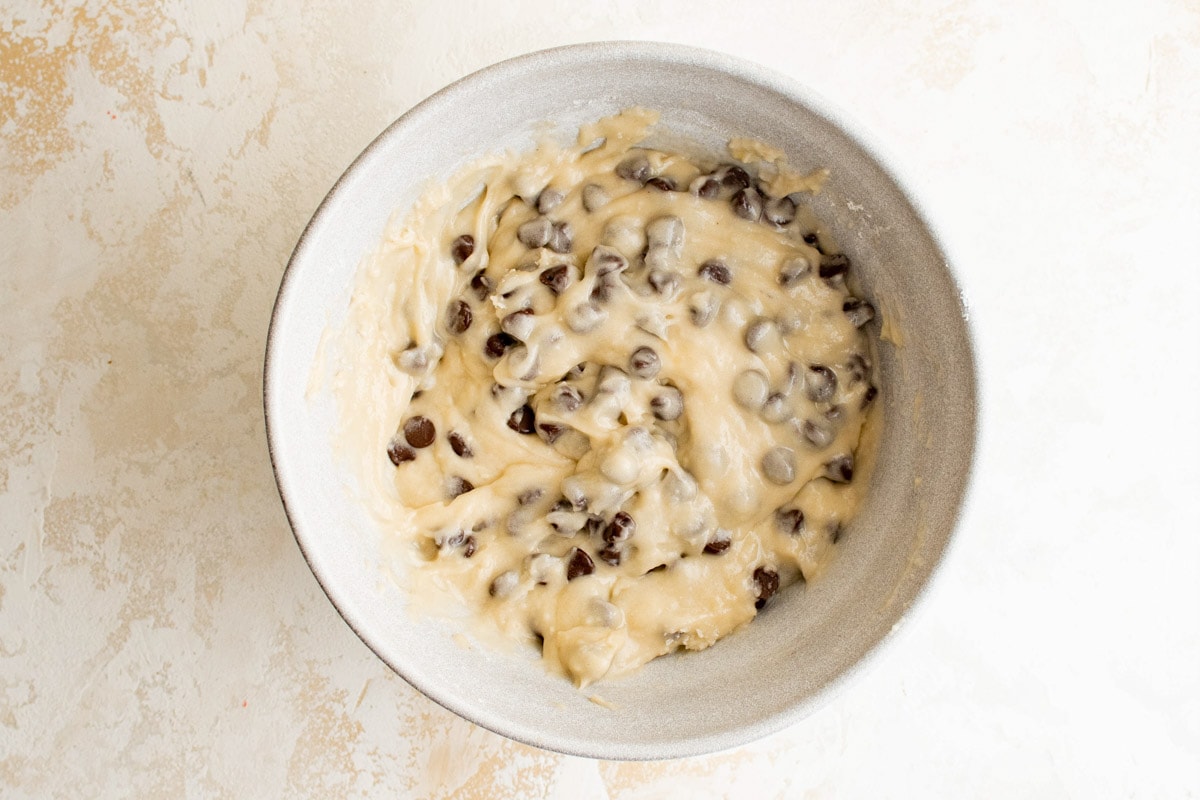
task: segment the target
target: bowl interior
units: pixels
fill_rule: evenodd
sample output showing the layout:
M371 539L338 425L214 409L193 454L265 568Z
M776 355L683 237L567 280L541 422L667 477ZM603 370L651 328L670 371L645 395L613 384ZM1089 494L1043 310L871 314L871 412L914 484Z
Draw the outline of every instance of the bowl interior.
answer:
M607 43L544 51L497 65L455 84L412 110L380 136L336 184L301 239L281 287L268 344L266 407L273 461L290 520L313 571L348 623L381 658L426 695L468 719L510 737L562 752L608 758L665 758L731 747L775 730L807 714L887 638L921 592L952 534L974 447L975 391L971 345L958 291L934 236L888 171L819 104L795 86L751 65L713 53L657 44ZM414 201L427 178L448 176L475 157L501 149L529 147L547 120L568 136L584 123L634 104L659 110L664 126L719 154L730 136L750 136L778 146L798 169L829 167L831 178L816 202L818 212L853 259L864 294L881 310L887 336L878 348L883 380L883 430L871 491L825 578L780 596L755 622L704 652L658 659L632 678L603 683L581 693L561 678L548 675L529 656L462 644L453 623L411 611L404 590L383 572L380 534L355 498L354 479L330 447L336 412L328 390L310 387L310 376L325 327L342 323L358 263L376 247L390 215Z

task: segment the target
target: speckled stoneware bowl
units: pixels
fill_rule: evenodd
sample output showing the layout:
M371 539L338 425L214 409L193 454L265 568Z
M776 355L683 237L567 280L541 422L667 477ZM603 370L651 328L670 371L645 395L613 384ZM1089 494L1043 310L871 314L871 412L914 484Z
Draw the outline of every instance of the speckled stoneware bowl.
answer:
M797 85L754 65L708 51L653 43L599 43L534 53L492 66L451 85L411 110L380 135L336 183L304 232L285 273L272 320L265 373L265 406L276 477L295 535L316 577L349 625L380 658L431 699L477 724L514 739L560 752L613 759L659 759L737 746L800 720L842 687L893 634L925 589L950 540L970 472L975 439L976 401L972 347L959 292L936 238L911 199L846 121ZM529 655L464 645L453 624L410 611L404 587L382 577L380 533L354 498L354 480L331 446L336 413L327 390L305 394L323 330L344 320L353 279L360 260L377 246L390 214L411 204L428 178L448 176L477 156L507 148L528 148L548 120L569 137L579 125L635 104L658 109L665 126L720 154L730 136L751 136L782 148L798 170L828 166L832 177L814 205L854 263L864 294L883 312L891 340L880 343L884 428L870 494L824 579L782 594L754 622L705 651L660 658L634 676L578 691L564 679L547 674Z

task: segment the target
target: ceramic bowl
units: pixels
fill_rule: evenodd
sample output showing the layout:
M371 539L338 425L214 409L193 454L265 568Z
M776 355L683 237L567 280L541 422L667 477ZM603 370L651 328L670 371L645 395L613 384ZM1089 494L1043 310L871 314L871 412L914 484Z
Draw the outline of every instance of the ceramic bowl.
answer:
M596 43L533 53L486 68L433 95L392 124L363 152L333 187L305 229L284 275L271 323L265 370L265 411L276 478L295 536L314 574L347 623L382 660L425 695L464 718L513 739L564 753L612 759L660 759L731 748L803 719L838 690L890 639L925 591L953 534L970 472L975 441L976 393L972 343L959 292L938 239L913 200L852 124L796 84L755 65L716 53L658 43ZM730 136L748 136L773 144L800 170L827 166L831 177L814 206L855 264L861 292L880 309L886 335L880 346L883 430L869 494L826 575L803 589L783 592L755 621L703 652L664 656L629 678L602 683L581 692L525 655L468 645L453 623L411 610L403 581L383 577L380 534L355 497L353 477L332 446L336 410L327 389L310 390L309 378L324 330L343 321L357 266L379 242L390 215L410 204L430 178L447 177L478 156L510 148L527 149L548 120L569 137L579 125L632 105L658 109L664 126L719 154Z

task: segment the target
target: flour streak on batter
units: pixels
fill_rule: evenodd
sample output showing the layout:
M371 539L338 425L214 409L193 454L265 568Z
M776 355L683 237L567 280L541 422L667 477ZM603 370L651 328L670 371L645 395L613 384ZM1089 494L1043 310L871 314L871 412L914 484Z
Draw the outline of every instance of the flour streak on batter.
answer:
M771 148L738 139L730 151L755 163L709 162L639 147L657 116L637 108L584 128L572 149L543 144L528 154L489 158L426 193L360 272L341 345L349 364L336 375L345 439L358 451L360 476L375 510L415 563L411 571L472 609L510 639L540 644L545 661L581 685L626 673L673 649L703 649L753 618L782 586L817 577L859 501L862 477L854 475L854 458L876 390L867 327L875 311L847 288L848 264L804 202L824 176L791 174Z

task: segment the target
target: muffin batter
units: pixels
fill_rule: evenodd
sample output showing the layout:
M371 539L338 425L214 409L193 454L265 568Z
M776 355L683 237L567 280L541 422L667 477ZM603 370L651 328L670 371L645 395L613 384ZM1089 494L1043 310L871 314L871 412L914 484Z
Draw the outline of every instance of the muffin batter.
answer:
M350 441L365 443L361 476L380 516L418 562L412 570L432 577L511 639L538 644L546 662L581 685L624 673L676 648L702 649L749 621L787 584L816 578L859 500L853 465L865 417L877 393L865 327L875 310L846 287L849 264L804 205L823 177L791 174L765 146L737 139L730 150L751 163L715 162L639 147L656 118L638 108L583 128L573 149L544 144L526 155L491 158L427 193L361 271L345 339L353 367L339 374L341 407Z

